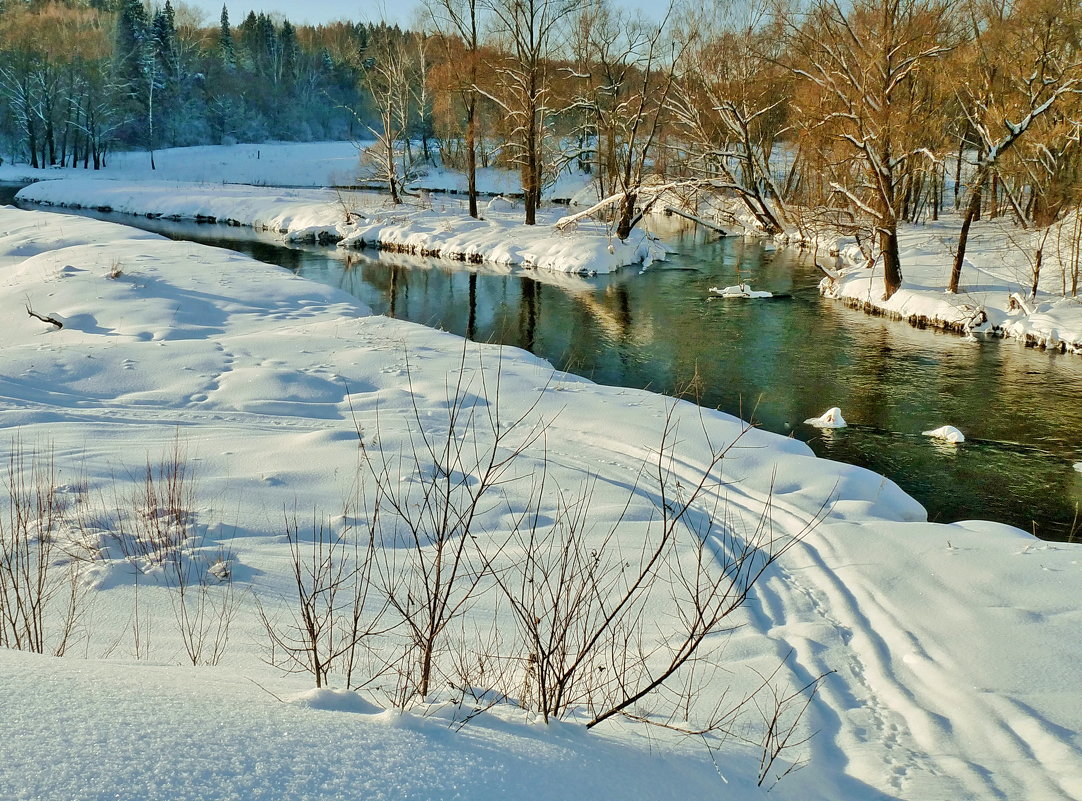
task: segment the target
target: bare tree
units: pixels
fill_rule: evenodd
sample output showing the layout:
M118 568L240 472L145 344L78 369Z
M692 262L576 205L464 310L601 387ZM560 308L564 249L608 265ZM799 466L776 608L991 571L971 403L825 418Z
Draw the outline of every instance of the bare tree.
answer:
M558 27L575 9L574 0L485 0L486 6L491 12L505 41L506 55L497 66L502 85L493 92L485 92L505 113L512 128L510 146L513 162L519 166L522 179L526 225L534 225L544 183L543 143L551 93L550 57Z
M780 185L772 166L780 139L789 131L788 111L792 95L792 81L789 72L780 66L784 39L780 24L765 1L746 4L721 2L699 9L679 22L690 45L678 86L669 103L674 117L689 146L687 169L695 176L707 179L711 187L733 192L766 233L780 234L787 228L785 187Z
M807 134L820 136L824 152L836 143L843 160L837 162L831 189L858 215L867 217L876 233L884 270L884 300L901 286L902 276L898 247L898 224L905 198L906 182L913 160L934 160L924 138L940 111L930 92L932 85L922 79L935 61L951 51L950 22L951 0L860 0L845 6L838 0L816 0L801 25L793 26L789 54L791 68L804 82L798 112L805 124ZM845 173L847 163L853 166L852 174Z
M465 152L469 215L474 218L478 218L477 185L476 175L477 167L477 119L479 95L478 88L478 62L481 57L480 44L481 0L428 0L427 7L437 30L461 38L467 67L457 89L465 114Z
M639 205L649 165L656 159L660 136L666 123L666 107L674 85L675 73L684 48L669 36L667 27L671 4L660 24L646 25L600 3L583 10L578 32L586 37L588 78L584 89L575 99L575 105L588 111L597 129L598 177L602 195L618 208L615 230L618 239L626 239L641 216ZM643 204L644 210L655 202L660 193L656 193Z
M362 164L367 163L375 178L386 183L393 205L402 203L402 191L411 174L413 166L409 157L408 136L411 114L412 84L416 80L415 61L405 40L385 32L373 40L361 64L361 82L370 94L378 121L377 126L365 125L376 141L375 146L362 153Z
M1006 7L995 2L969 7L974 37L966 55L971 62L956 92L974 146L972 172L967 182L962 220L947 291L958 292L971 224L980 215L982 194L989 179L996 175L1006 155L1066 98L1082 93L1082 53L1068 32L1081 24L1078 4L1069 0L1024 0ZM1052 148L1046 148L1047 155L1054 158Z

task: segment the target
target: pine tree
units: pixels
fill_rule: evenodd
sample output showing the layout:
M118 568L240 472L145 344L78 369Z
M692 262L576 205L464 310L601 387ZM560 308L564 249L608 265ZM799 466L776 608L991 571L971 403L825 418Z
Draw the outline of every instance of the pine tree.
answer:
M236 55L234 42L229 20L227 7L223 4L220 21L219 42L219 55L224 65L231 69L236 67Z
M174 11L170 1L166 0L165 6L155 14L151 30L151 38L159 66L166 77L168 82L175 83L179 80L179 65L178 60Z
M299 50L295 28L287 19L283 24L279 37L279 45L281 52L282 73L283 83L292 84L296 79Z

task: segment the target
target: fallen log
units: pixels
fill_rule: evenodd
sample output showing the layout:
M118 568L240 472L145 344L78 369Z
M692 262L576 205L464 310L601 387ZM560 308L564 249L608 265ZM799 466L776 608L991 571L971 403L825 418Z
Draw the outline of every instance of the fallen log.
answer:
M684 211L675 208L671 206L665 206L664 211L687 219L719 233L723 236L728 236L727 231L723 229L718 225L702 218Z

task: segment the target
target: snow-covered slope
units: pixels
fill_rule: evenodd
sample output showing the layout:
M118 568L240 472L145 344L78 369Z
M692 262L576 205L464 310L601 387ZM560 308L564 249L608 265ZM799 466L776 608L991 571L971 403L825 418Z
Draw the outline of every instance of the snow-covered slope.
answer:
M4 354L0 376L0 420L9 448L53 456L58 491L78 506L125 507L145 484L146 466L179 449L195 477L194 519L202 552L227 556L239 606L219 665L188 667L176 619L176 596L154 568L106 549L80 573L90 604L63 659L0 650L0 720L0 798L592 798L973 799L1067 799L1082 796L1080 650L1082 555L1077 546L1046 543L995 523L934 524L890 481L861 469L817 459L800 442L749 429L738 420L646 392L593 385L519 351L466 343L449 334L371 315L349 296L231 253L80 218L0 208L0 297ZM545 422L544 444L528 449L500 504L485 509L479 524L494 543L510 532L541 476L565 492L594 481L589 513L600 534L619 520L618 543L635 555L657 500L641 470L655 459L671 409L679 423L667 480L676 494L694 486L714 447L735 442L718 475L726 529L744 537L766 514L778 539L812 528L766 575L718 648L692 717L705 717L725 690L737 697L779 666L783 687L796 688L830 670L797 733L815 735L774 767L808 761L769 792L755 786L758 752L733 734L712 760L702 740L621 718L584 732L581 715L547 726L503 702L465 723L446 686L407 713L389 712L391 694L377 682L356 694L309 691L311 681L270 668L258 607L285 615L291 574L284 516L321 517L337 532L356 518L360 447L393 459L446 414L458 380L486 408L498 383L502 420L526 413ZM471 626L513 626L507 609L486 595L470 611ZM401 648L401 632L373 644L378 655ZM649 610L651 627L672 624L664 605ZM76 536L107 536L108 514ZM27 316L25 307L64 323L63 329ZM479 443L505 428L479 426Z
M150 153L143 151L109 153L106 168L97 171L78 168L32 169L28 165L6 163L0 167L0 181L27 181L50 180L66 177L85 177L129 181L142 180L202 182L216 184L235 183L270 186L318 187L355 184L358 170L359 148L370 143L336 142L239 144L162 149L154 152L155 169L151 170Z

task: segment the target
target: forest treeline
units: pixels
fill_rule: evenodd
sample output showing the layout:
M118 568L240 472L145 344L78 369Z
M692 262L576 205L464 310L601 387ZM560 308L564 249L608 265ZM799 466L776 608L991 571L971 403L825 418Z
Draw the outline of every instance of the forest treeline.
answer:
M355 113L361 106L359 57L372 33L386 26L340 22L314 27L295 27L288 21L252 11L234 27L224 8L219 25L204 25L200 13L182 3L147 6L137 0L91 0L87 2L29 2L6 0L0 6L0 91L5 112L1 121L5 152L34 166L80 166L98 169L111 149L145 149L238 141L342 139L362 135Z
M532 224L543 192L569 165L594 174L599 189L595 212L610 213L618 236L626 237L646 208L675 193L721 189L738 200L743 216L768 234L806 233L820 224L851 231L884 262L887 296L900 284L897 237L898 222L935 218L947 207L963 214L952 286L963 259L970 224L983 216L1009 215L1021 226L1046 226L1082 203L1082 6L1075 0L809 0L788 5L782 0L715 0L669 11L663 20L643 20L611 0L429 0L413 29L344 22L304 27L254 11L234 26L223 11L218 25L207 25L184 4L151 6L135 0L4 0L0 14L0 73L6 150L37 165L98 166L109 150L272 139L365 138L376 142L364 152L365 170L398 200L421 165L437 163L467 172L471 214L477 215L475 170L490 165L515 167L521 173L526 222Z

